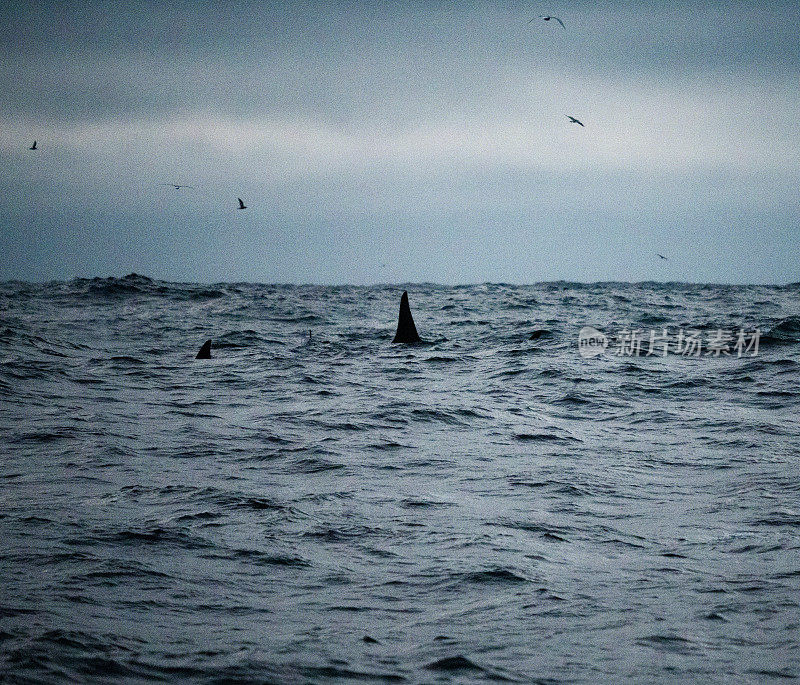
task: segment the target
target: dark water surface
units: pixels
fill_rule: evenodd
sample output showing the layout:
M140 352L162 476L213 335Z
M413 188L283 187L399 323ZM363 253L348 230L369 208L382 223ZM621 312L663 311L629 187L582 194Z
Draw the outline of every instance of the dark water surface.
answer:
M170 284L133 277L42 284L0 284L0 676L9 681L394 682L762 682L800 678L800 287L733 287L644 284L407 286L418 329L431 346L391 346L401 288ZM585 360L577 353L578 330L587 323L607 332L629 329L761 329L759 356L599 357ZM193 356L205 338L214 339L213 360L195 361ZM534 328L550 332L528 341Z

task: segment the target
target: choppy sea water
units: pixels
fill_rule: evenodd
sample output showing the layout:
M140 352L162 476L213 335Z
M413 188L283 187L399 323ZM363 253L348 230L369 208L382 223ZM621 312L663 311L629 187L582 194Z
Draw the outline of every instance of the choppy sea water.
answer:
M342 682L761 682L800 677L800 287L736 287L669 284L579 284L335 287L167 283L131 276L44 284L0 283L0 678L11 682L148 681L319 683ZM612 351L588 360L578 354L578 331L587 324L604 331L761 330L758 356L618 356ZM424 346L391 345L400 295L406 288ZM211 360L193 359L207 337L214 343Z

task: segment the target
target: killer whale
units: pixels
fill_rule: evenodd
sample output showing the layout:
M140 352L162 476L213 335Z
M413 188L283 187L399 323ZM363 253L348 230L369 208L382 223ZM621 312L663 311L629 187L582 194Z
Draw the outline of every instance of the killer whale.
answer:
M211 359L211 340L206 340L208 341L204 342L196 356L196 359Z
M409 304L407 291L404 291L401 297L396 334L392 343L418 343L422 341L418 334L411 312Z

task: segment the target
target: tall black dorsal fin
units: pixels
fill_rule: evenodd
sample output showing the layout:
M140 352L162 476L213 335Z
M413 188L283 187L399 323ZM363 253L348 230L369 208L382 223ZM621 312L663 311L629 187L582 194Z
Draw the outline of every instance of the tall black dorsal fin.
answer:
M421 342L410 309L407 292L404 291L401 298L399 311L398 324L396 334L392 342L395 343L414 343Z
M196 359L211 359L211 340L207 340L202 346L196 356Z

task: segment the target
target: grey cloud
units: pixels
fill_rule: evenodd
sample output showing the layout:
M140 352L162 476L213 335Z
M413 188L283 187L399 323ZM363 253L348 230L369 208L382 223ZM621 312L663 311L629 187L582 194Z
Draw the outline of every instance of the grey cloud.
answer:
M800 8L794 3L670 4L669 3L574 3L563 13L570 29L559 33L527 19L535 14L528 4L474 5L458 9L450 3L385 4L261 4L145 3L126 5L108 3L22 4L5 10L2 44L8 58L0 69L0 84L9 95L2 106L3 115L68 119L215 110L233 116L282 111L342 123L371 114L394 122L438 111L470 109L503 88L502 77L509 70L530 71L532 79L541 67L578 73L621 73L646 82L695 74L740 72L765 76L797 73L800 63Z
M567 23L567 31L527 21L541 10L532 2L481 3L24 3L5 3L0 10L0 164L5 171L0 180L0 277L56 278L137 271L172 279L361 282L387 277L370 270L373 263L392 262L391 279L442 281L671 278L681 280L748 281L796 280L800 128L797 124L800 10L797 3L696 3L573 2L552 7ZM654 244L682 257L655 274L648 254ZM171 180L198 186L191 195L158 185ZM570 129L563 114L578 114L588 125L584 131ZM240 194L251 209L236 215L229 204ZM30 137L41 138L40 155L27 154Z

